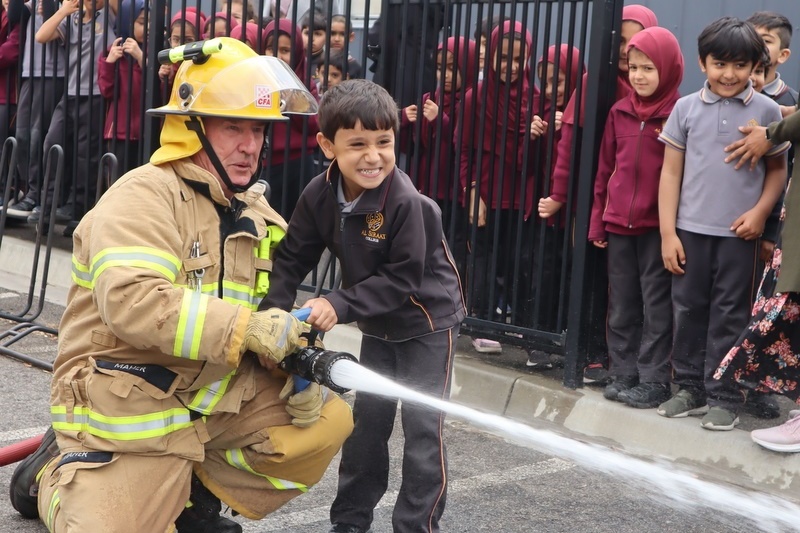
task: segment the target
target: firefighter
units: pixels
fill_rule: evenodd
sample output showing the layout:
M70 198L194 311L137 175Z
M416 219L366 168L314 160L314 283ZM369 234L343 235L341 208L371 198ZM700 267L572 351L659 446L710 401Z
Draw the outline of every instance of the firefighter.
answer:
M23 516L42 519L50 531L157 532L241 532L241 525L220 515L221 501L242 516L258 520L316 484L354 426L349 406L331 391L314 383L298 393L277 364L301 344L302 323L282 310L255 311L266 290L274 242L286 230L286 223L267 203L257 179L268 121L285 120L288 113L315 113L317 103L287 66L275 58L259 56L238 40L222 38L209 45L171 52L173 59L182 59L169 103L148 113L164 117L160 147L146 164L121 177L82 220L74 233L73 282L60 326L59 347L51 388L51 425L39 449L16 468L11 481L11 502Z

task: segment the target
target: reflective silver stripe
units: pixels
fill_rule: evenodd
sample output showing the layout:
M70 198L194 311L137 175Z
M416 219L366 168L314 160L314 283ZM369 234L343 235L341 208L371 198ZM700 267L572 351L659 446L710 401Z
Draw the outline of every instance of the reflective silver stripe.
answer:
M236 468L266 479L278 490L298 490L302 492L307 492L308 488L306 485L270 476L257 472L250 467L245 460L243 451L240 449L228 449L226 452L226 459L228 463Z
M177 258L157 249L144 247L122 247L103 250L94 257L90 268L94 281L107 268L114 266L127 266L151 269L162 274L172 282L176 280L180 269L181 263Z
M90 289L93 287L92 279L92 275L88 267L80 263L74 255L72 257L72 275L73 281L78 285Z
M200 389L195 396L191 403L186 406L193 411L199 412L205 415L209 415L218 402L222 399L232 378L236 372L235 370L230 373L219 380L211 384Z
M163 436L192 425L189 411L184 408L172 408L164 411L139 415L114 417L100 414L93 411L86 407L75 407L72 416L72 421L69 421L65 406L51 406L51 418L54 429L69 431L86 431L92 435L112 440L137 440Z
M198 359L200 342L204 325L209 296L188 289L184 289L173 352L173 356L191 359Z

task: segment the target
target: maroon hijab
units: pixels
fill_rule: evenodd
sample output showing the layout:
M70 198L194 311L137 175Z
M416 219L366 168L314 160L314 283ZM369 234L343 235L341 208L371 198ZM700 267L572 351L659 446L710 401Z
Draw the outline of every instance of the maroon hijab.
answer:
M264 31L263 43L266 48L270 36L276 33L288 36L292 41L292 54L290 67L305 84L309 85L308 75L306 67L306 56L301 29L288 19L280 19L274 20L268 23Z
M628 50L636 49L647 55L654 64L659 73L659 85L655 92L647 98L640 97L635 90L631 90L630 98L639 120L645 121L653 116L669 114L680 96L678 90L683 78L684 68L683 56L678 42L674 35L667 29L659 27L650 27L636 34L628 44Z
M460 100L461 96L468 90L474 87L475 81L477 77L476 60L477 56L476 45L474 41L463 37L449 37L446 42L439 45L438 50L439 55L444 48L453 55L454 61L454 67L460 76L461 84L460 88L447 92L438 87L433 96L434 101L438 103L446 112L450 109L452 100L455 99L456 105Z
M634 4L623 7L622 17L622 21L631 21L639 23L645 29L656 26L658 22L657 18L654 12L645 6ZM627 73L617 70L617 79L616 100L618 101L630 94L631 88ZM568 103L563 113L562 122L569 124L575 124L575 108L576 102L573 94ZM585 115L585 98L587 77L585 74L582 81L582 96L580 104L581 117L580 120L580 126L582 126Z
M549 63L555 65L557 55L560 70L565 70L568 64L570 65L570 70L567 74L565 81L565 100L567 100L576 86L580 77L585 70L585 65L580 64L580 50L573 46L566 44L552 45L548 48L547 55L540 58L538 65L542 67L542 77L545 74L544 69Z
M496 150L505 150L502 144L504 122L507 128L506 141L510 141L517 136L528 135L529 125L523 120L528 108L530 85L530 66L529 57L532 45L532 36L520 22L505 21L502 25L495 27L491 34L489 52L485 59L490 62L488 76L481 83L486 85L485 93L486 103L486 124L484 131L483 148L491 152L493 144ZM522 35L523 57L517 79L508 86L500 80L495 68L497 61L495 57L504 39L520 39L514 35ZM483 97L483 87L479 85L477 94ZM539 92L534 86L534 96ZM508 100L506 103L506 93L508 89Z

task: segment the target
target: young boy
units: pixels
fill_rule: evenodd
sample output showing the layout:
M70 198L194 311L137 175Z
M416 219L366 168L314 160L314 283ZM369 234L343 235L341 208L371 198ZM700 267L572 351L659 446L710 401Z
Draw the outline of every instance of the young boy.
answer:
M310 9L302 18L300 23L304 46L306 47L306 51L311 47L311 62L317 63L324 49L327 36L327 22L325 14L321 11L317 9Z
M765 221L782 190L786 176L786 143L773 147L767 155L765 166L737 170L724 162L723 149L740 136L739 126L766 124L781 120L780 107L768 98L755 92L749 78L754 66L763 57L764 43L751 24L732 17L724 17L708 25L698 37L700 69L708 76L704 88L678 100L660 136L667 146L660 179L659 210L664 266L673 274L672 289L674 328L672 360L674 372L673 381L681 390L657 408L660 415L672 418L705 413L701 427L712 430L732 430L738 423L737 412L743 400L738 390L711 377L722 359L748 323L757 243L763 231Z
M65 166L65 190L69 189L69 196L66 203L57 209L56 218L59 222L78 221L94 203L97 172L102 144L101 135L105 111L104 101L97 83L97 63L102 54L110 47L116 38L114 32L116 3L109 3L110 9L105 9L105 0L65 0L53 16L45 20L35 37L38 42L45 43L56 40L66 48L67 74L67 90L55 109L51 123L44 141L44 154L55 144L63 145L67 162L74 153L74 173L71 165ZM41 212L48 216L52 197L53 179L43 195ZM29 222L39 222L39 213L34 211L28 219Z
M316 66L316 77L319 81L317 89L320 94L322 94L331 88L346 80L351 78L348 71L348 60L343 50L333 49L328 54L328 63L321 63Z
M394 143L398 127L398 107L386 90L368 80L348 80L329 90L322 98L319 110L319 143L327 157L334 160L327 173L317 176L303 191L285 237L276 252L269 294L259 307L276 306L288 310L293 306L298 285L319 261L325 247L334 253L342 266L342 288L304 304L312 310L307 322L320 331L329 331L335 324L357 321L363 335L360 365L435 397L449 397L451 367L459 325L465 315L459 278L443 235L440 210L433 201L417 192L410 178L395 165ZM337 496L331 508L332 532L366 532L371 526L373 510L387 489L389 466L387 447L397 408L397 400L357 392L354 405L355 430L343 447ZM404 476L393 514L394 531L436 531L445 505L447 466L442 433L443 413L404 403L401 408L404 437Z

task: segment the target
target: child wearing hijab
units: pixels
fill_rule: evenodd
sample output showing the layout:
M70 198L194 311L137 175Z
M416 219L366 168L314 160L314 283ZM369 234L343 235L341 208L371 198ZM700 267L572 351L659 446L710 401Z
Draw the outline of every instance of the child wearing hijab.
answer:
M455 121L450 118L460 111L460 103L465 92L474 86L477 72L475 67L476 53L475 42L464 37L449 37L446 42L439 45L437 56L437 69L438 87L434 92L423 94L421 109L415 103L402 109L400 135L401 141L413 133L418 157L410 176L416 176L418 191L437 201L442 210L444 227L448 231L455 176L453 172L455 151L453 126ZM434 163L438 150L438 166ZM419 127L415 124L423 116Z
M177 47L186 43L201 40L203 36L202 32L206 22L206 17L204 13L193 7L188 7L182 11L178 11L172 18L170 22L168 41L168 47L173 48ZM172 82L179 66L179 63L169 65L161 65L159 69L159 78L165 82L164 93L169 96L172 86Z
M576 129L583 126L587 77L585 73L582 80L581 101L577 102L577 92L573 92L562 116L562 123L551 182L552 186L548 196L539 199L537 207L539 216L543 218L551 217L557 213L566 201L570 185L570 169L572 165L571 151ZM617 101L628 96L632 91L627 74L627 44L634 35L644 29L657 26L659 22L654 12L645 6L634 4L623 7L620 34L620 44L616 91ZM584 383L593 384L607 383L608 375L604 366L606 348L603 328L597 328L597 331L590 331L590 343L587 368L584 374ZM592 295L597 306L602 306L606 295L599 292ZM576 107L581 113L576 117Z
M229 35L230 37L244 42L255 51L259 52L261 47L259 41L261 37L261 31L258 25L252 22L247 22L231 28Z
M531 118L532 100L538 97L539 90L530 84L529 56L533 38L520 22L506 21L492 30L487 58L490 63L488 76L465 94L461 132L460 171L461 202L468 212L466 217L475 235L466 238L477 242L474 251L474 270L467 276L469 305L474 316L487 319L497 303L502 315L507 311L506 302L510 302L510 287L504 287L504 281L512 279L513 263L505 260L506 254L500 254L496 265L490 265L492 246L505 251L516 247L516 228L520 209L524 208L523 187L533 186L523 163L528 144L527 139L534 128L536 136L541 135L547 125L537 116ZM500 344L494 340L475 338L472 345L478 352L495 353L502 351ZM485 283L491 267L497 267L493 283Z
M535 217L535 198L545 190L545 181L551 178L555 163L557 148L561 135L562 116L569 96L586 68L580 61L580 50L568 44L550 46L537 63L537 74L543 91L533 110L554 128L539 140L537 149L528 156L528 163L532 169L531 174L540 177L536 187L529 187L526 192L525 214L527 242L533 242L537 252L523 259L522 264L533 264L530 268L522 269L520 278L527 293L526 304L522 317L525 325L549 331L558 331L562 329L559 324L559 298L561 283L562 245L565 222L561 217L548 217L543 232ZM537 348L528 349L528 359L526 366L531 369L549 369L560 356L555 356ZM546 283L535 286L533 273L537 273Z
M104 130L104 136L108 151L114 153L117 159L117 168L116 177L139 165L139 147L141 136L142 96L144 57L142 46L146 39L145 16L145 0L122 0L119 9L117 23L118 38L98 60L98 86L101 94L110 104L107 109Z
M218 11L205 22L203 34L206 39L217 37L230 36L232 30L240 25L238 21L234 16L229 17L227 11Z
M633 92L612 107L607 120L600 152L588 238L597 248L607 248L609 286L607 332L610 372L615 380L604 389L605 399L620 401L635 408L655 408L670 397L672 321L671 275L664 267L661 255L661 239L659 230L658 191L665 146L659 140L659 133L679 97L678 88L682 80L684 68L683 57L677 40L670 30L653 26L634 35L627 47L628 73Z
M294 115L287 121L273 123L271 127L269 159L265 165L266 179L271 189L269 202L286 220L290 219L300 194L312 177L319 173L314 160L314 151L317 146L316 135L319 130L317 116L300 116ZM270 22L265 28L264 35L265 54L275 56L287 63L314 96L318 98L316 83L310 83L310 76L306 61L306 55L301 31L290 19L279 19Z

